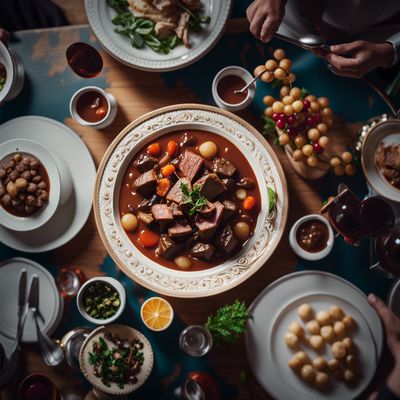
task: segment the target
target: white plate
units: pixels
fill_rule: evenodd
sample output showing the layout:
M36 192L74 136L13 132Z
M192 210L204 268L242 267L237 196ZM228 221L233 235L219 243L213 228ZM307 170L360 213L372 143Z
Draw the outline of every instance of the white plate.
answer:
M203 32L199 33L191 33L189 36L192 47L188 49L182 45L178 46L167 54L159 54L147 47L140 49L133 48L130 43L129 39L113 31L116 27L111 21L117 13L112 8L107 5L105 0L85 0L85 5L86 11L90 25L95 34L107 52L108 52L119 61L132 67L144 70L161 72L179 69L187 66L194 62L206 54L217 42L221 36L227 20L229 16L232 4L232 0L203 0L204 6L204 15L210 16L211 20L209 24L204 26Z
M400 120L396 119L389 120L379 123L370 130L364 139L361 150L361 160L364 173L370 185L377 193L386 198L396 202L400 202L400 190L397 189L389 183L379 170L375 162L376 153L381 143L385 145L396 144L400 144Z
M195 104L181 104L158 109L139 118L130 124L117 136L104 155L98 170L94 199L93 203L97 226L105 247L116 263L127 275L140 284L161 294L176 297L202 297L217 294L237 286L266 264L282 237L287 218L288 200L286 181L281 165L273 150L268 143L255 128L232 113L210 106ZM254 234L246 243L237 255L214 267L199 271L178 271L163 266L146 257L131 241L121 226L119 214L119 198L121 183L126 169L133 158L146 144L167 133L184 129L198 129L207 131L224 137L235 145L249 161L256 176L262 203ZM274 188L277 195L276 209L269 216L267 186Z
M394 283L389 292L387 304L388 303L389 308L394 312L392 313L396 314L400 319L400 279L399 279L394 282Z
M60 205L51 219L43 226L32 232L15 232L0 226L0 241L9 246L18 250L32 253L48 251L60 247L76 236L86 222L91 210L92 192L95 179L96 169L90 153L85 144L77 134L69 128L61 123L51 119L39 116L27 116L17 118L7 122L0 126L0 143L15 138L29 139L38 142L51 154L57 163L67 168L72 181L72 193L66 202Z
M318 271L303 271L284 276L271 284L254 300L249 309L254 318L249 323L245 338L247 357L253 373L261 386L277 400L305 400L320 399L343 400L356 398L364 391L373 377L383 349L383 329L379 318L374 310L368 304L366 296L357 288L349 282L335 275ZM287 364L293 353L287 347L283 339L289 323L296 320L300 322L297 312L297 307L303 303L310 303L315 311L326 309L333 304L342 307L346 314L353 316L359 326L351 336L359 350L359 357L362 373L360 380L356 386L350 387L341 382L336 381L331 375L332 390L323 393L307 385L295 374L291 371ZM318 354L303 346L304 350L313 358ZM329 347L325 347L325 355L327 359L331 358Z
M39 326L49 335L53 334L57 328L61 320L63 312L64 304L63 300L58 291L53 277L43 266L29 259L18 257L6 261L0 264L0 305L0 335L3 335L10 339L14 339L16 335L17 319L18 288L20 272L24 267L27 271L27 291L26 298L28 298L30 284L33 274L37 274L39 278L39 310L43 320L39 317ZM28 310L27 316L22 337L22 342L32 343L37 341L35 325L32 313Z

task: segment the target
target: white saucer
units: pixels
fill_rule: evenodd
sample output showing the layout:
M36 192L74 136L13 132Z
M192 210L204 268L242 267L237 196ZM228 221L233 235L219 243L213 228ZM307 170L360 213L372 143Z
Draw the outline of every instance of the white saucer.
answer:
M27 291L26 298L28 298L30 284L33 274L37 274L39 278L39 310L43 320L39 319L39 326L50 336L55 332L62 318L64 307L64 302L58 291L53 276L41 265L31 260L20 257L7 260L0 264L0 305L0 338L4 336L9 339L14 339L16 335L17 321L17 317L18 287L20 272L24 267L27 271ZM37 338L35 326L32 314L28 309L27 316L22 337L22 342L29 343L37 342Z
M322 399L339 400L344 400L356 398L364 391L373 377L383 349L383 329L379 318L374 310L369 306L366 296L357 288L349 282L335 275L318 271L304 271L287 275L270 284L253 302L249 309L254 318L249 321L245 338L247 358L254 375L262 387L277 400L318 400ZM358 384L354 386L347 386L331 377L332 389L327 392L321 392L306 384L290 370L287 364L293 353L288 348L284 342L283 337L290 322L300 320L297 315L297 307L303 303L310 303L316 312L327 308L335 303L355 319L359 327L351 336L359 350L359 356L362 374ZM312 358L316 357L316 353L311 351L309 347L301 346ZM331 358L330 349L326 348L323 354L327 359Z
M90 153L82 139L73 131L63 124L54 120L39 116L26 116L17 118L7 122L0 126L0 143L16 138L30 139L39 143L54 157L55 161L67 167L71 177L73 190L69 199L59 206L52 218L44 225L33 232L16 232L0 226L0 241L8 246L24 252L44 252L60 247L76 236L86 222L91 210L93 186L95 179L96 169Z

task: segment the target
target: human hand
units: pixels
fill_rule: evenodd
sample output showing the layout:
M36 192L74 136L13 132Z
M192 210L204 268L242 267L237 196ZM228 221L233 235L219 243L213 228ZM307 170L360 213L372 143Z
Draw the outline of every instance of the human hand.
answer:
M368 299L370 305L374 308L381 319L384 325L386 332L387 345L393 356L395 361L395 365L388 378L386 383L393 393L400 397L400 383L398 378L400 375L400 320L386 305L381 299L373 294L369 294ZM369 400L378 398L377 393L373 393Z
M271 38L273 33L275 33L279 26L283 18L285 10L285 0L254 0L251 5L247 9L246 13L250 24L250 32L257 38L264 42L268 42Z
M329 62L334 73L338 75L358 78L370 71L378 67L388 67L392 64L394 57L394 47L389 43L375 43L364 41L356 41L350 43L330 46L331 52L324 55L327 61Z

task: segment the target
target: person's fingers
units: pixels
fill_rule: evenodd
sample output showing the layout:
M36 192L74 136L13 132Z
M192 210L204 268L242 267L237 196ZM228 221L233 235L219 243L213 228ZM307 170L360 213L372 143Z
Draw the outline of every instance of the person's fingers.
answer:
M331 52L342 56L350 54L357 50L359 50L362 46L363 41L357 41L349 43L334 45L330 46Z
M264 22L260 33L260 38L263 42L267 42L271 39L272 35L276 30L277 24L277 19L268 16Z
M353 70L357 69L359 66L359 62L357 59L353 58L348 58L332 53L327 53L325 57L330 64L338 71Z
M259 12L255 14L251 22L250 27L250 31L256 38L260 38L260 35L261 29L265 20L266 20L266 15L263 13Z
M246 10L246 15L249 22L251 23L255 13L256 9L255 5L257 4L254 2L250 4L250 5Z
M377 391L375 392L373 392L368 398L368 400L377 400L379 399L379 395Z
M377 296L371 293L368 297L368 300L371 306L375 309L379 316L382 320L387 330L390 330L394 318L394 314L392 312L381 299Z

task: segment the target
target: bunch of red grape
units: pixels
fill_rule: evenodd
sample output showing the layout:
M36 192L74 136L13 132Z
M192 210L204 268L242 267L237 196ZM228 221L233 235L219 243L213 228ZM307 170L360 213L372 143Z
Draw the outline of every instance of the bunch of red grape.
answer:
M317 167L320 162L330 163L337 176L345 174L352 175L356 172L347 155L342 160L337 156L333 157L326 152L330 142L328 135L328 130L333 124L333 112L329 105L329 99L325 97L317 97L311 94L306 94L305 90L292 85L296 79L295 73L291 72L292 62L287 57L283 49L276 49L273 54L274 58L266 61L265 65L260 65L255 68L254 75L259 76L262 81L266 82L281 81L280 98L276 99L272 96L268 95L264 97L263 101L266 106L264 116L274 122L280 145L290 146L293 159L298 162L303 162L312 167Z

